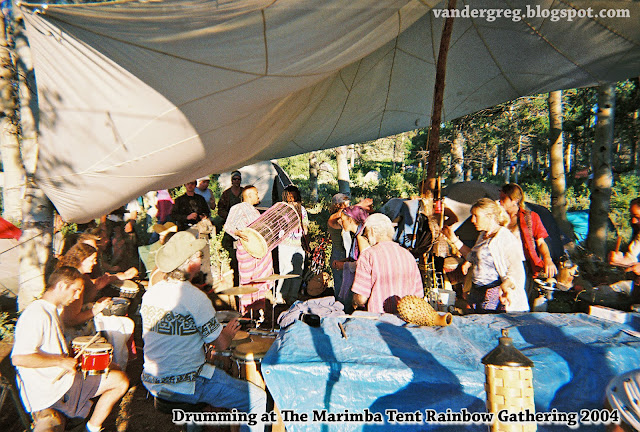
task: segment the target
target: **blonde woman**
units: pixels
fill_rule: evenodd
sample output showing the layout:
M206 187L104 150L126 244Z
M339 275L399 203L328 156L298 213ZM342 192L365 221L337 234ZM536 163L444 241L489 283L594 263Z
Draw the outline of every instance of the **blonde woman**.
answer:
M506 226L510 219L508 215L498 203L488 198L481 198L471 208L471 221L480 234L473 248L466 247L450 228L446 227L442 230L467 259L462 268L464 274L473 264L472 287L467 300L473 312L478 313L517 312L525 312L530 310L525 290L525 282L524 255L518 241Z

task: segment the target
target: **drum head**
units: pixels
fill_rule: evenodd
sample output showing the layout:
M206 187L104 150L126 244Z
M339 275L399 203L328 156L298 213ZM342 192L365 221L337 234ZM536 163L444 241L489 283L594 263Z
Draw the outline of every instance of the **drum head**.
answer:
M105 315L110 316L108 315L117 316L124 316L127 314L130 303L128 299L120 297L112 297L112 304L101 312Z
M113 284L118 287L120 291L120 296L129 298L135 297L139 290L139 286L135 282L128 280L120 281Z
M251 338L248 332L239 330L236 334L231 342L230 347L230 348L234 348L242 344L243 344L251 342Z
M233 355L236 359L247 360L262 359L268 351L273 343L275 339L268 338L242 344L237 346L234 350Z
M130 280L117 280L119 281L115 281L111 284L118 288L125 291L138 291L139 289L138 284Z
M268 251L268 247L265 239L256 230L249 228L243 229L243 233L247 236L247 240L241 240L243 246L248 253L252 256L257 259L261 259L266 255Z
M72 344L73 347L81 347L87 344L93 337L94 336L80 336L73 339ZM100 343L106 343L106 339L103 337L98 337L92 345Z
M89 346L85 349L85 353L88 354L94 354L99 353L110 352L114 349L113 348L111 344L104 342L100 342L102 343L94 343Z

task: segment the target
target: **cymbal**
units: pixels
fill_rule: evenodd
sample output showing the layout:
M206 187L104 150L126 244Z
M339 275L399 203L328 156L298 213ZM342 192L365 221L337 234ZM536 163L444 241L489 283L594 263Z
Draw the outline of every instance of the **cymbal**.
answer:
M229 288L216 292L216 294L221 295L236 295L251 294L259 291L259 287L245 286L237 286Z
M250 282L251 283L259 283L271 281L287 279L300 277L300 275L294 274L288 274L282 275L276 274L272 274L272 275L262 278L256 279Z

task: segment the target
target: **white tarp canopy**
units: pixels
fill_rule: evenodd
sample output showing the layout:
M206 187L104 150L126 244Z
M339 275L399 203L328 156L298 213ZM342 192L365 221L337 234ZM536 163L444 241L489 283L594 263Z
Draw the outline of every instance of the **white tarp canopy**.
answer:
M255 162L382 137L429 125L436 63L443 18L437 18L432 9L445 7L436 0L164 0L54 6L38 10L23 5L29 39L33 50L40 105L40 147L37 181L67 221L83 221L102 215L148 190L172 187L196 177L229 170ZM514 19L459 18L455 21L449 55L443 119L453 118L524 95L620 80L640 75L640 3L623 1L478 0L458 3L458 9L517 8L526 13L528 8L580 10L591 7L596 15L601 8L626 8L631 18L553 19L546 17Z

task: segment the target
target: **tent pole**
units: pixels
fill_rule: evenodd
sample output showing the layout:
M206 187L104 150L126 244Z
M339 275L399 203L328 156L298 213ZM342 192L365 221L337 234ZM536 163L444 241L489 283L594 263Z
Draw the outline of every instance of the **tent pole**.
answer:
M445 20L442 32L436 68L436 73L434 89L434 96L431 119L431 123L428 137L427 148L428 152L427 171L427 182L431 190L435 190L440 156L439 144L440 132L440 127L445 83L447 58L453 26L454 18L452 12ZM450 10L456 9L456 0L449 0L447 8Z

